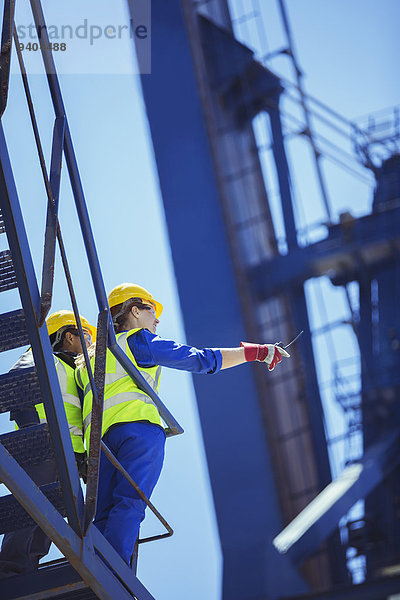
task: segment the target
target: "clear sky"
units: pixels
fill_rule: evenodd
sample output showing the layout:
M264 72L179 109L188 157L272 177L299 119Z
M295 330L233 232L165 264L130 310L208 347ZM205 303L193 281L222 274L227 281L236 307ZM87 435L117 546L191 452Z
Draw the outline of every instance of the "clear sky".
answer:
M165 306L159 329L160 335L184 342L185 338L147 120L142 98L130 39L107 39L103 37L92 44L86 38L76 47L67 39L65 53L56 53L62 74L60 78L66 108L107 290L123 281L134 281L147 287ZM398 104L400 99L398 75L400 4L395 0L288 0L287 5L300 64L305 72L307 90L349 119ZM220 593L221 556L191 377L185 373L164 370L160 393L162 398L185 429L185 434L168 441L165 468L152 499L176 531L173 538L140 548L139 576L158 600L218 600ZM11 77L9 103L3 121L36 269L40 274L43 246L46 200L20 78L14 73ZM94 322L97 316L97 309L83 253L71 192L63 165L60 218L81 313ZM76 28L87 19L90 25L126 24L127 16L124 1L87 0L64 3L59 0L45 0L43 4L48 23L71 24ZM361 215L370 206L371 188L354 181L339 170L328 170L336 212L347 209ZM30 77L46 158L49 165L53 117L44 77L36 74ZM260 0L263 10L263 20L269 52L282 45L281 26L277 17L275 0ZM299 208L307 214L308 201L316 193L307 170L296 178ZM53 310L70 307L62 272L58 263L55 279ZM18 293L13 291L0 294L1 312L18 307ZM252 1L231 0L237 16L247 12L254 6ZM0 372L6 372L18 355L17 351L0 356ZM32 19L17 2L16 24L30 25ZM40 72L33 52L25 49L24 53L32 73ZM284 59L277 58L269 67L288 76ZM143 534L161 530L149 517L143 528ZM1 416L0 427L6 432L11 426L5 416ZM311 321L322 322L324 317L313 311ZM295 151L301 164L301 147ZM322 220L322 210L315 218ZM197 340L186 340L195 346ZM15 57L13 71L17 72Z

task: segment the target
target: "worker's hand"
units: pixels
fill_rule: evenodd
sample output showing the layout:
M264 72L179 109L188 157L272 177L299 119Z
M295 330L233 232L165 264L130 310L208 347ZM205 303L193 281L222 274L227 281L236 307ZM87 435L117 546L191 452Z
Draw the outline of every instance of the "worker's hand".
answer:
M280 363L283 357L290 357L290 354L282 347L270 344L267 344L268 349L268 353L264 361L268 364L268 368L271 372L279 362Z
M270 371L272 371L275 367L282 359L282 357L290 357L289 353L281 347L273 344L267 344L263 345L257 344L253 344L242 341L240 345L244 347L245 351L245 357L246 361L253 361L266 362Z
M74 452L78 470L79 475L82 479L85 484L86 484L87 480L87 456L86 452L82 453L80 453Z

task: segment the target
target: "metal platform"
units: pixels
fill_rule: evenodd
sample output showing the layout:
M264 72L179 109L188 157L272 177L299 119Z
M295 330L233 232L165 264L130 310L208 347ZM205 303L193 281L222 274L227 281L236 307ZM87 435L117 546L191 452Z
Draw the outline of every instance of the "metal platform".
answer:
M1 596L2 600L43 600L94 600L98 598L83 581L77 572L71 566L67 561L63 563L40 568L38 572L16 576L1 580ZM29 594L27 597L27 590L29 590Z

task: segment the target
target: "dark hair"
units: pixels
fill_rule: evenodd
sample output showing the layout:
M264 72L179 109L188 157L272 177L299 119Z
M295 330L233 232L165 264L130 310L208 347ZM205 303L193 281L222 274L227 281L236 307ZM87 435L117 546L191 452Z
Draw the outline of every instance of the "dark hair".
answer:
M74 333L78 333L78 331L76 327L72 325L70 327L66 327L64 331L63 331L60 339L58 343L53 347L53 343L55 342L58 330L49 336L50 338L50 344L51 342L53 352L56 352L61 351L62 348L64 343L66 333L69 332Z
M136 306L141 309L147 308L148 305L144 303L142 299L135 297L127 300L123 303L113 306L110 310L113 321L115 333L119 333L124 330L127 316L133 306Z

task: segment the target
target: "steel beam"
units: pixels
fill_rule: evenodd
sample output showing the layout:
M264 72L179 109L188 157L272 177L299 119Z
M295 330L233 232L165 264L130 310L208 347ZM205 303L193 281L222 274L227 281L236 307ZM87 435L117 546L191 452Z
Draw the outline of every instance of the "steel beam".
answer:
M66 118L65 128L64 149L67 166L70 177L71 185L82 231L83 238L92 276L95 286L95 291L100 311L108 308L107 298L91 226L83 189L68 122ZM46 24L40 0L30 0L33 15L39 38L41 41L40 45L50 92L56 116L65 117L66 113L52 52L46 48L51 47Z
M5 0L4 5L3 18L3 22L1 40L0 69L0 118L1 118L5 110L7 104L8 96L9 82L12 42L14 18L15 6L15 0Z
M400 462L400 434L398 430L386 434L366 451L362 460L346 468L340 476L330 484L273 540L274 545L278 551L290 557L293 562L301 562L318 549L319 545L337 528L340 518L345 515L358 500L367 496Z
M101 442L104 399L105 370L106 366L107 342L108 316L108 311L104 310L99 315L97 325L94 378L94 383L96 390L96 395L92 394L92 413L87 472L84 527L84 532L86 532L96 512L98 485L100 457L100 448Z
M18 198L2 126L0 122L0 197L3 215L17 279L29 337L32 348L44 405L51 435L62 489L69 522L77 534L81 534L81 516L83 512L83 498L61 393L46 325L38 329L37 320L40 313L40 297L35 273Z
M63 553L66 558L86 583L98 596L102 600L132 600L132 595L136 596L138 600L155 600L152 596L133 574L131 570L97 529L93 525L89 530L88 535L81 539L75 533L31 479L0 443L0 480L4 483L34 520ZM103 558L102 560L95 551L95 547ZM104 561L110 565L112 572L107 566Z
M95 243L81 181L68 123L66 118L65 126L64 151L72 189L93 282L95 293L97 299L99 311L108 310L108 302ZM65 117L66 113L54 62L51 51L47 50L50 46L50 42L40 0L30 0L36 27L40 34L38 38L44 40L40 45L52 100L56 116ZM116 343L114 329L110 321L109 334L109 347L120 363L127 371L142 390L152 398L169 429L168 434L173 435L183 433L183 429L165 406L157 395L147 383L133 364Z
M81 589L87 589L87 586L77 572L67 561L65 564L54 567L41 568L37 571L25 574L21 574L17 577L4 578L1 582L1 596L2 600L43 600L56 598L57 596Z
M284 143L281 120L279 109L279 96L268 98L273 101L273 108L267 107L270 120L272 137L273 140L272 147L279 186L282 210L283 217L286 235L286 241L289 253L296 250L298 246L296 226L294 216L290 179L289 170Z
M283 596L279 600L397 600L400 592L400 575L396 575L384 578L369 580L363 583L351 586L341 586L334 589L306 595L292 596Z
M256 266L251 271L253 286L259 297L265 299L281 292L290 285L298 285L308 279L329 274L335 284L344 284L350 281L359 279L361 267L368 269L372 272L378 270L382 264L391 259L399 251L400 241L400 208L394 207L353 220L347 223L332 225L329 229L327 238L305 247L294 249L289 255L281 255L269 261Z
M45 319L49 311L51 306L54 275L55 253L58 218L59 193L60 185L63 146L65 129L65 117L56 117L54 126L50 174L50 184L52 196L52 202L48 204L47 211L42 275L41 296L41 309L39 322L39 326L43 325Z
M188 342L200 347L236 346L247 337L221 203L218 176L214 169L205 116L207 109L202 103L194 61L201 61L201 46L191 47L192 32L188 33L186 16L193 8L193 2L152 0L152 75L142 75L142 84L154 147L180 298ZM285 587L286 591L307 589L301 577L287 560L283 561L270 543L282 520L253 372L250 365L224 371L217 376L193 376L203 431L224 559L223 597L231 599L277 598L278 588ZM285 573L284 582L280 576L281 571Z

